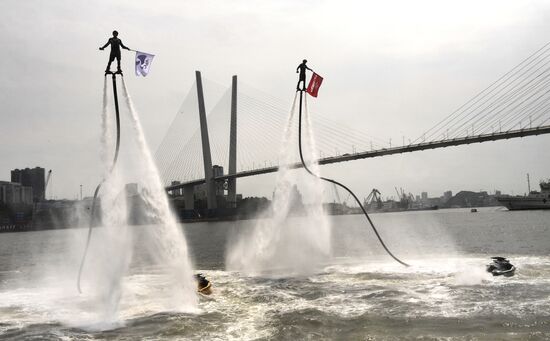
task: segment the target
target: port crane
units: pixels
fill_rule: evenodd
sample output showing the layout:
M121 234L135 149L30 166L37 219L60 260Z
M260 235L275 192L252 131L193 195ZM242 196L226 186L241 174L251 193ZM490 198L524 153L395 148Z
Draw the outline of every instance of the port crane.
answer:
M46 191L48 187L49 182L52 174L52 170L50 169L48 172L45 183L44 190L44 197L46 200Z
M371 192L369 194L364 200L364 205L367 207L371 208L373 204L377 205L373 208L377 209L381 209L383 205L382 203L380 191L375 188L373 188Z

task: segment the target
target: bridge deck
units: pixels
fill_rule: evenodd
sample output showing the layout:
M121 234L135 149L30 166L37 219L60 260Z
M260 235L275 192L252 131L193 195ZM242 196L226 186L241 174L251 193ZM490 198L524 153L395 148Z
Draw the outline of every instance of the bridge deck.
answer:
M419 143L409 145L375 150L322 158L318 160L318 164L322 165L348 161L404 153L462 145L522 137L532 136L550 133L550 126L541 126L543 127L529 128L486 134L451 139L445 140ZM269 167L229 174L213 178L217 181L222 181L227 179L245 177L269 173L277 172L279 168L278 166ZM199 179L175 185L166 187L167 191L179 189L189 185L198 185L204 183L205 179ZM299 162L289 165L289 168L294 169L304 167Z

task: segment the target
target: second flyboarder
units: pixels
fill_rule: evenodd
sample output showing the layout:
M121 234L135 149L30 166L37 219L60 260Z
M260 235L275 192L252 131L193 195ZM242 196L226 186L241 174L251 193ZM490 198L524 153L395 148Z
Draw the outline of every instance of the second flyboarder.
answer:
M306 69L312 71L314 71L308 67L306 66L307 61L305 58L302 63L297 67L296 72L297 73L299 73L299 81L298 81L296 90L299 91L305 91L306 83ZM300 83L302 83L302 89L300 89Z

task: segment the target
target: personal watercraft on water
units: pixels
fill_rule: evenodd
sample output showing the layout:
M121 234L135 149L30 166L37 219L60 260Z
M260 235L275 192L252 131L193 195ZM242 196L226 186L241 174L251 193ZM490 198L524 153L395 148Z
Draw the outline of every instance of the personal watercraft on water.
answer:
M510 263L509 260L503 257L492 257L492 263L488 264L486 270L494 276L501 276L510 277L515 274L515 266Z
M197 282L197 288L198 292L204 295L210 295L212 292L212 286L210 281L206 279L206 277L201 274L197 274L196 273L195 278Z

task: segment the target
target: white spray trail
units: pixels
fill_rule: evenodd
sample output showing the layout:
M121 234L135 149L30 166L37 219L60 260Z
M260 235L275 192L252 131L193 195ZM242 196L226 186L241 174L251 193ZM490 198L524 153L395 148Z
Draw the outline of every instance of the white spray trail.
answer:
M92 279L95 283L95 289L99 295L100 301L103 305L103 318L105 322L114 322L118 320L119 305L123 290L123 280L128 270L132 255L133 234L127 223L127 215L128 209L124 187L124 179L122 175L119 171L115 170L111 174L103 186L104 192L101 197L102 215L102 223L105 227L102 232L103 236L101 243L102 252L96 255L95 263L100 267L99 276Z
M100 143L100 157L103 165L105 166L104 171L108 171L108 166L110 155L108 155L108 151L113 149L109 145L111 141L109 138L111 135L110 126L107 121L112 117L110 110L108 108L108 100L107 81L107 77L104 77L103 95L103 99L101 121L101 127L102 133ZM104 179L106 175L105 173Z
M160 297L170 310L189 311L194 310L197 305L197 298L191 263L189 259L186 241L182 230L172 212L170 208L165 190L162 185L158 171L148 147L140 121L129 94L124 78L122 80L125 100L130 112L130 118L141 154L142 162L140 172L140 179L144 187L142 194L151 219L158 224L148 230L150 243L147 245L150 253L160 265L164 267L168 276L168 282L164 284L163 291L166 297Z
M324 191L323 189L325 184L321 179L312 176L308 176L308 180L312 189L313 196L312 199L312 203L308 208L308 216L312 216L318 228L318 238L311 240L318 242L317 248L321 249L330 244L332 230L325 211L323 207ZM313 129L313 125L309 113L307 103L307 95L304 94L304 100L305 126L306 130L305 135L308 140L305 146L307 150L305 152L305 160L309 168L316 174L321 174L318 162L319 156L317 152L317 147Z
M105 78L104 85L102 114L101 119L102 132L101 139L101 159L104 166L104 176L105 180L102 184L102 193L100 201L96 202L96 211L101 205L101 225L106 227L99 229L96 233L101 242L94 244L85 264L84 273L84 291L94 297L98 323L108 325L117 322L120 299L123 289L123 279L128 269L132 253L132 236L127 224L127 204L123 189L124 185L124 180L120 170L116 168L109 174L112 162L112 157L115 153L115 146L112 135L115 122L111 119L112 115L108 109L107 78ZM87 220L92 218L87 216Z
M235 270L254 275L291 276L312 274L317 271L330 255L331 248L330 241L330 226L322 208L321 200L323 195L322 187L317 179L310 176L302 170L289 170L288 165L294 162L297 148L297 133L292 121L295 112L297 95L295 96L282 141L282 145L279 158L282 162L278 171L272 204L272 215L267 219L260 219L250 234L242 234L235 245L231 245L228 253L227 266L230 270ZM310 201L301 207L302 197ZM314 150L310 144L308 150Z
M101 158L104 165L105 179L101 187L101 199L96 206L101 206L101 228L94 229L94 234L83 273L83 291L91 304L89 311L94 328L109 329L117 326L120 322L121 310L127 311L128 304L134 300L135 290L130 284L129 270L133 255L136 226L129 226L129 207L127 200L126 184L137 175L143 188L141 196L146 205L144 209L157 225L144 228L148 242L146 251L154 261L155 273L151 278L152 287L148 294L154 297L155 311L195 311L197 300L186 244L179 226L171 214L165 192L161 184L144 137L143 131L123 80L123 91L129 111L134 134L128 134L125 141L134 140L138 143L128 143L125 150L139 150L133 161L131 153L125 153L130 164L125 165L122 159L110 173L115 146L114 142L116 129L114 117L108 109L107 81L104 85L103 104L101 120L102 131L101 140ZM159 274L164 274L159 280Z
M351 190L344 185L331 179L320 177L317 167L314 171L311 171L312 167L308 166L309 172L313 177L327 181L333 184L337 184L347 190L348 193L353 196L356 202L361 208L374 233L375 233L380 243L385 250L394 260L403 265L408 267L409 265L398 258L388 249L373 223L368 215L366 211L357 197ZM313 135L312 129L307 106L307 95L304 99L305 108L306 124L310 127L307 130L310 138L311 144L314 144ZM314 157L316 156L312 151L310 155ZM308 162L304 160L301 160L307 165Z

